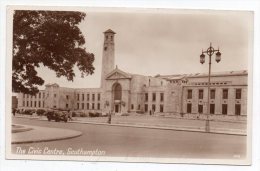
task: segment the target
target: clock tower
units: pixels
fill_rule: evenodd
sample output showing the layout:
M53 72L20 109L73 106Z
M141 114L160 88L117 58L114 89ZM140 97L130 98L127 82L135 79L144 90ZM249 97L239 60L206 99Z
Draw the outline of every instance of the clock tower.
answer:
M104 41L103 50L102 63L101 80L101 88L103 88L105 80L106 75L112 71L114 69L115 65L115 59L114 50L115 52L114 43L114 36L116 33L110 29L108 29L108 30L104 32Z

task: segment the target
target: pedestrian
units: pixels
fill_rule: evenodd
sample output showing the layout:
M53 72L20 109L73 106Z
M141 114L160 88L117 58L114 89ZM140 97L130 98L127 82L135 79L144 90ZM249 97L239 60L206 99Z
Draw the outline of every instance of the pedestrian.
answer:
M72 117L72 113L69 109L68 112L68 118L71 122L73 120Z
M108 117L108 124L111 124L112 119L112 115L111 112L109 112Z
M14 117L16 113L16 109L14 108L13 107L12 112L12 113Z

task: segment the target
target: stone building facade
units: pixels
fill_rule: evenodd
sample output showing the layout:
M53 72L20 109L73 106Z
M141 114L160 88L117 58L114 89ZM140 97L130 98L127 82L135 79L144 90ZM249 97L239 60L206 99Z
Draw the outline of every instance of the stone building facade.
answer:
M153 77L128 73L119 69L115 64L115 44L114 40L115 32L110 29L104 32L104 42L102 62L101 83L100 88L85 88L77 89L61 87L57 84L47 84L45 90L42 90L34 96L24 94L20 93L18 97L18 108L23 109L33 109L44 108L42 109L55 108L84 112L121 113L128 113L159 114L167 114L169 115L184 114L196 115L201 114L207 114L208 85L207 84L208 75L199 73L193 74L167 75L157 75ZM247 116L247 79L248 75L247 71L229 71L231 72L213 73L211 78L210 93L210 114L218 116L224 115L237 116Z

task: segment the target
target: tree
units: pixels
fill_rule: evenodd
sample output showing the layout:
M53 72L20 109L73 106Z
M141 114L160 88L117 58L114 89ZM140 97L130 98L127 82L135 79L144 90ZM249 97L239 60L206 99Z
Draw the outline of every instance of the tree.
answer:
M93 64L94 60L94 56L92 53L88 53L84 47L85 41L84 37L78 26L81 21L85 18L86 14L81 12L61 11L37 11L15 10L13 17L13 55L12 78L12 88L14 92L21 92L31 94L33 95L39 91L37 86L44 85L44 80L40 77L37 74L36 68L40 67L41 64L56 72L57 77L65 76L70 82L76 76L72 67L77 66L81 73L82 77L93 74L94 70Z

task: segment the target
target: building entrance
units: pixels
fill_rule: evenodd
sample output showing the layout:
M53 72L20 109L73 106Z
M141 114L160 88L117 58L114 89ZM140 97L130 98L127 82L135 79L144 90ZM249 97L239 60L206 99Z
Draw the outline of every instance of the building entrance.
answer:
M114 103L114 112L117 113L121 113L121 104L122 100L121 102L122 96L122 87L119 83L115 83L113 86L113 93L114 99L113 97Z
M120 113L119 106L119 104L116 104L115 107L115 113Z

